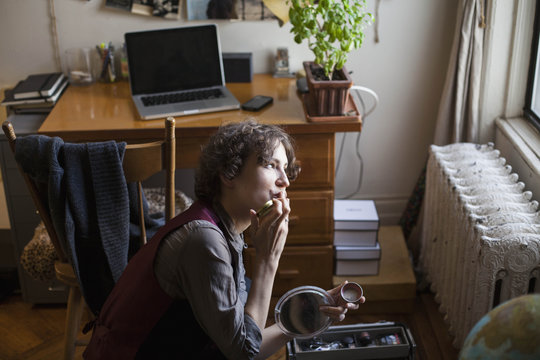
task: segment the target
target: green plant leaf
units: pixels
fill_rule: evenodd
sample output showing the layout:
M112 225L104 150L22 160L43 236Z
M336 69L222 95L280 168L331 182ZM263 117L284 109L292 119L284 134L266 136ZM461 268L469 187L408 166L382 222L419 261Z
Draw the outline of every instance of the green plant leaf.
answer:
M373 19L372 14L366 11L366 0L308 0L286 0L290 6L289 15L292 27L290 32L294 34L294 41L300 44L303 40L307 40L308 46L315 56L315 62L321 65L327 76L335 71L333 69L341 69L346 62L347 56L352 50L360 48L364 37L364 28L372 23Z

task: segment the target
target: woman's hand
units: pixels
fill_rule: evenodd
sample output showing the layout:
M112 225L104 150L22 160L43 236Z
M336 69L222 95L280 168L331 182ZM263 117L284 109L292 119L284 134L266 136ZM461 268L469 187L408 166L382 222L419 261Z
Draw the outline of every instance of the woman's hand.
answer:
M286 198L286 192L282 191L280 198L273 198L273 205L269 212L259 218L253 209L250 210L251 221L250 234L255 250L255 257L252 267L252 280L251 287L245 307L245 311L253 319L260 329L264 329L267 318L273 284L281 255L285 244L288 231L288 218L290 211L289 199Z
M278 261L280 257L285 244L288 231L288 220L290 212L290 202L284 191L281 197L272 199L273 205L268 212L261 217L257 216L256 211L252 209L250 211L251 221L250 234L256 251L256 255L260 260Z
M359 303L364 303L366 299L362 296L357 303L353 303L345 301L341 296L341 288L349 281L344 281L343 283L336 287L328 291L334 301L335 306L321 305L319 308L320 311L327 315L335 322L339 322L343 321L348 310L355 310L359 308Z

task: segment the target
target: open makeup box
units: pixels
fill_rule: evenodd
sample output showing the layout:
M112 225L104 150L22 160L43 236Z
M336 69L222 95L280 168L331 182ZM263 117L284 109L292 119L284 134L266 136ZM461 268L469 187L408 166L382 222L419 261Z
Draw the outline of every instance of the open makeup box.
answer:
M278 302L275 309L275 316L276 322L283 332L294 338L287 343L287 360L320 360L397 359L414 359L416 345L408 327L401 323L383 321L374 323L365 323L337 326L331 326L332 320L326 315L319 311L319 305L334 305L334 299L323 289L312 286L303 286L292 290L285 294ZM341 297L347 301L353 302L359 299L363 294L362 287L355 283L349 283L341 288Z
M288 360L317 360L321 359L328 360L335 360L408 359L413 360L415 351L416 345L408 327L404 324L392 322L371 323L337 326L332 326L320 335L307 339L294 339L288 342L286 353Z

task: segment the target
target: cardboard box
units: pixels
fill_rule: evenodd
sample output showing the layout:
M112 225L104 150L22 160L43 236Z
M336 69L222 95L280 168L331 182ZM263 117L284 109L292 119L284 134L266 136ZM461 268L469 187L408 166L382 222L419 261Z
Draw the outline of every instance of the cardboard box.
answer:
M374 260L336 260L335 265L335 270L334 274L337 276L353 276L376 275L379 273L379 265L380 263L378 259Z
M378 238L378 230L334 230L334 246L359 246L372 247L376 245Z
M377 231L379 227L379 220L374 201L370 200L334 200L334 230L373 230Z
M336 246L334 250L335 262L335 275L341 276L346 275L358 276L359 275L377 275L379 270L379 262L381 255L381 251L379 243L376 243L376 246L368 247L346 246Z
M335 260L376 260L380 259L381 255L381 251L380 244L376 242L375 246L366 247L362 246L335 246L334 250Z

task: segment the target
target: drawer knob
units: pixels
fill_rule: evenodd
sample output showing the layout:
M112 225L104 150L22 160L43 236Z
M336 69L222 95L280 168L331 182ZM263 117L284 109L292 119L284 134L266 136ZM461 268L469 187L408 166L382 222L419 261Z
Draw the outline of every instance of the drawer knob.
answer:
M299 270L295 269L292 269L288 270L278 270L278 277L282 278L283 279L289 279L297 277L300 273Z

